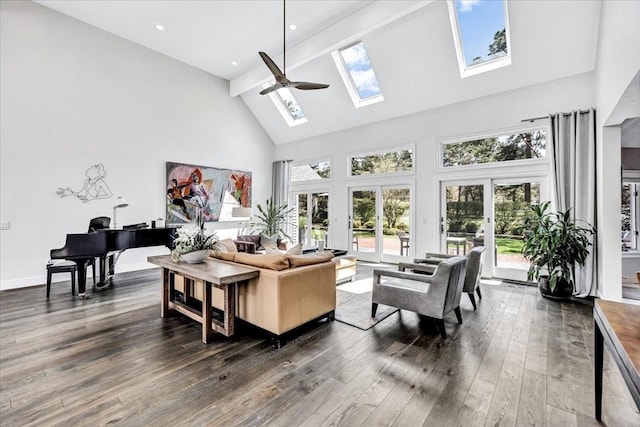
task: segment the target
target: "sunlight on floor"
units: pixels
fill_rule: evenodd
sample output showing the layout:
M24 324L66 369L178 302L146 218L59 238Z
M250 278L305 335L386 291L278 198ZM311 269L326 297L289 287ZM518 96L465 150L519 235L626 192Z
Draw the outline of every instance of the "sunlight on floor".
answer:
M367 278L363 279L357 280L350 282L337 286L337 289L348 292L356 294L363 294L372 291L372 278Z
M498 279L484 279L484 278L480 280L481 285L482 284L487 285L499 286L503 284L503 281Z

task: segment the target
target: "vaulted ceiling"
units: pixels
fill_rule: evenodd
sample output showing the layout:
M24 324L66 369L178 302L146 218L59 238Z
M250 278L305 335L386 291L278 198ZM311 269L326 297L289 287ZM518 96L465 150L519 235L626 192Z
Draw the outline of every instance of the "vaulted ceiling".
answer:
M282 62L283 12L282 1L257 0L209 1L131 1L39 0L38 3L230 81L230 96L240 96L277 145L391 118L595 70L601 3L594 0L508 1L508 8L512 62L510 66L462 79L459 72L447 3L441 0L405 1L287 0L287 25L296 24L296 31L287 30L287 74L290 79L329 83L331 88L314 91L292 91L309 122L290 128L268 97L257 94L272 77L257 52L265 51L281 66ZM363 41L384 96L384 102L355 109L330 53L357 41ZM165 31L154 29L160 23Z

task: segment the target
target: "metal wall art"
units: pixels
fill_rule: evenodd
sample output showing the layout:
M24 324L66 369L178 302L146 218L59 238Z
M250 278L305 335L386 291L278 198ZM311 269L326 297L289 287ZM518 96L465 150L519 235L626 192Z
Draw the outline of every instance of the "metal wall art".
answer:
M103 165L101 164L94 164L87 169L85 173L86 178L82 189L76 191L69 187L58 187L56 193L61 197L75 196L76 197L84 202L88 202L93 200L109 198L113 195L108 185L104 179L107 175Z

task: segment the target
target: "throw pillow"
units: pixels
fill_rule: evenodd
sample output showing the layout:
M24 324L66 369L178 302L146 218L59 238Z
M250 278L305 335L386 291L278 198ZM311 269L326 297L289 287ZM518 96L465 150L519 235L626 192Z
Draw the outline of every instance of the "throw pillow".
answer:
M210 253L210 257L220 259L226 261L234 262L236 257L237 253L232 253L220 251L213 251Z
M303 247L304 246L300 243L294 246L293 246L286 251L286 254L291 255L302 255Z
M237 253L238 251L236 246L233 240L229 238L227 239L220 240L218 245L223 252L233 253Z
M286 252L282 250L275 248L273 248L269 247L265 249L265 253L268 254L285 254Z
M335 256L330 252L319 252L317 253L308 254L300 255L287 255L288 260L291 268L309 265L321 263L329 261Z
M271 236L267 236L261 233L260 238L260 242L262 247L266 249L269 248L277 248L277 234Z

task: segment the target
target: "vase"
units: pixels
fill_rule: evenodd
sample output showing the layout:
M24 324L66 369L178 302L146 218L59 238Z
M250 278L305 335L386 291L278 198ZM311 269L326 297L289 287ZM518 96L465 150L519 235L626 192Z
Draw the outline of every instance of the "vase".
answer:
M204 261L209 255L210 251L208 248L203 250L199 250L183 254L180 257L180 259L188 263L200 263Z
M566 280L562 279L558 280L555 287L551 292L550 283L548 276L540 276L538 280L538 286L542 296L553 299L564 300L568 299L572 296L573 292L573 285Z

